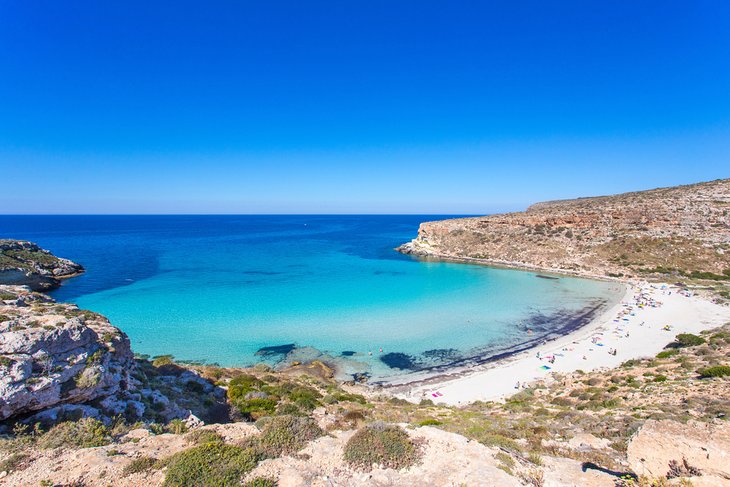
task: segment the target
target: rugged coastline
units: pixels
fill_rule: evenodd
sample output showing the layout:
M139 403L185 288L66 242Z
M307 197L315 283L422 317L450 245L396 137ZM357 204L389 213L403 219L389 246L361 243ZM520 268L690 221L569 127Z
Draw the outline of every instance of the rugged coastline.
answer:
M730 269L730 179L609 196L538 203L521 212L422 223L415 239L401 246L396 250L422 258L442 259L595 278L707 280L713 282L728 280Z
M32 242L6 239L0 239L0 284L25 285L36 291L47 291L60 286L62 280L77 276L85 271L83 266L64 258L59 258Z
M601 265L562 269L557 261L533 262L511 261L518 267L547 272L550 279L561 273L609 279L626 288L621 300L604 310L588 309L557 336L534 335L521 348L478 364L479 358L430 377L411 376L401 384L362 384L337 382L325 356L288 345L262 348L261 356L282 355L293 361L277 371L262 364L247 369L176 363L171 356L141 357L132 354L127 336L100 315L58 302L23 285L0 285L0 485L119 486L179 485L316 486L456 485L641 487L651 485L720 486L730 483L728 429L730 410L730 308L725 303L724 241L720 238L711 249L719 256L705 267L661 268L629 275ZM429 235L427 258L448 255L486 265L490 260L470 256L447 236L433 241ZM371 445L383 445L384 453Z

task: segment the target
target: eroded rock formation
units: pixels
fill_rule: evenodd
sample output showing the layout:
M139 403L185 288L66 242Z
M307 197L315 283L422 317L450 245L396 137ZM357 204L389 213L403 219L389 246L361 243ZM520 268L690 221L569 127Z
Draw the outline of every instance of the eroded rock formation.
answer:
M659 270L690 274L694 272L713 273L721 277L730 270L730 178L704 183L600 197L538 203L521 212L421 223L417 238L398 249L405 253L426 256L477 259L488 263L607 276L636 276Z

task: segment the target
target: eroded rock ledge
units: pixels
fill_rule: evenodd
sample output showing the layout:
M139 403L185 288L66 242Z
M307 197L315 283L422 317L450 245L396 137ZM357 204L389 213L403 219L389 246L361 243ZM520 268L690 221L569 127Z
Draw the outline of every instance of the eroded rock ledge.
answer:
M72 277L84 272L84 268L80 265L67 259L60 258L41 248L33 242L4 239L0 239L0 284L25 285L36 291L42 291L55 288L60 285L62 279Z

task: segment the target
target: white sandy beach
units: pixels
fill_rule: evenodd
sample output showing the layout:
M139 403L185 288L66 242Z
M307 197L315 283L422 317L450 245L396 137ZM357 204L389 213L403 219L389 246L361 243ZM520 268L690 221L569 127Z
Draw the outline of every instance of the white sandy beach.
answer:
M695 333L730 322L730 307L718 305L700 297L683 292L676 286L641 283L627 285L626 294L622 300L588 325L568 335L500 361L476 367L470 372L452 378L445 376L442 381L414 385L405 392L395 392L396 396L417 402L423 399L430 399L437 403L455 405L478 401L502 400L520 390L516 388L518 382L523 386L539 380L550 381L555 374L615 367L628 359L654 356L680 333Z

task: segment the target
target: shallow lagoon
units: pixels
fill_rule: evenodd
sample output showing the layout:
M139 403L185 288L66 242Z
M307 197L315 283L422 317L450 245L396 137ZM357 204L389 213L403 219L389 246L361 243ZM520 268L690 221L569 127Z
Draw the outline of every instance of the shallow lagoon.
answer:
M177 359L243 366L261 361L276 364L292 346L303 347L293 353L306 358L322 351L337 358L345 373L365 372L378 379L413 370L462 364L513 348L519 344L581 325L622 296L622 287L612 283L572 278L542 279L536 273L464 264L419 261L391 250L414 237L420 222L443 216L54 216L0 217L0 233L5 236L33 240L57 254L78 261L87 267L87 274L69 281L52 295L57 299L77 302L79 306L103 313L130 336L134 351L152 355L172 353ZM261 348L284 346L260 353Z

